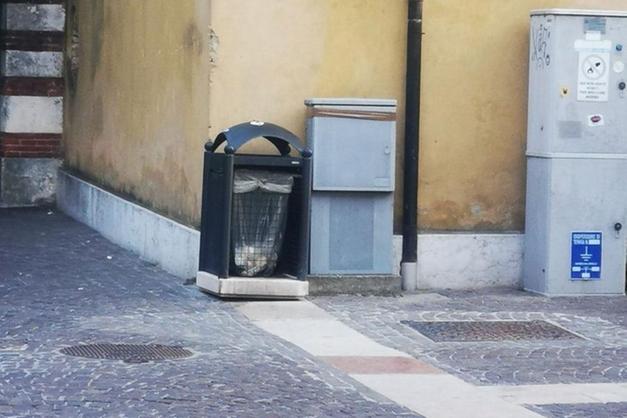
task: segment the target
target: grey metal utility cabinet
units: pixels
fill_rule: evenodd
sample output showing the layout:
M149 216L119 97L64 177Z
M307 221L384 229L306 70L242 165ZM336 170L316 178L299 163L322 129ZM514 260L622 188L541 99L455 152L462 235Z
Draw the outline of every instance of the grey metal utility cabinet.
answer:
M524 289L548 295L572 295L625 294L625 227L627 211L627 12L570 10L554 9L535 11L531 13L529 108L528 124L526 229L524 267Z
M393 218L395 175L395 157L396 101L380 99L310 99L305 102L309 112L307 132L308 142L314 153L311 225L310 270L311 275L391 275L393 271Z

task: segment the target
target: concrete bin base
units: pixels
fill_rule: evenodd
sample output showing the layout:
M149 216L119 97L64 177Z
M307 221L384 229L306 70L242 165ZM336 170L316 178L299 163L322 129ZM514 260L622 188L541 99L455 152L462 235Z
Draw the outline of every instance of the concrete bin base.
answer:
M276 278L254 278L232 277L227 279L223 279L209 273L201 271L197 273L196 284L200 289L211 294L224 298L249 298L272 299L298 299L303 298L308 295L309 286L308 282L294 279Z

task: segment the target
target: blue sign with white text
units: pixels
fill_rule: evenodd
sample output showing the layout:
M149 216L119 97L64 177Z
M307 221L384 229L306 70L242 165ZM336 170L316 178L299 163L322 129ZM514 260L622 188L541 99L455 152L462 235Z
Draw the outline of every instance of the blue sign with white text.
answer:
M602 243L602 233L598 232L573 232L571 242L571 280L576 281L601 280Z

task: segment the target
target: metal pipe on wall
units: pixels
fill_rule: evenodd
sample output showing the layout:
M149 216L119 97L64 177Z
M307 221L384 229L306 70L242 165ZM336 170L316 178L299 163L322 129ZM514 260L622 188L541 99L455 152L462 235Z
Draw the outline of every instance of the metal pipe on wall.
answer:
M408 0L407 66L406 83L406 104L404 150L404 177L403 200L403 242L401 270L403 289L409 291L416 290L418 285L417 274L417 218L419 147L420 113L421 61L423 0Z

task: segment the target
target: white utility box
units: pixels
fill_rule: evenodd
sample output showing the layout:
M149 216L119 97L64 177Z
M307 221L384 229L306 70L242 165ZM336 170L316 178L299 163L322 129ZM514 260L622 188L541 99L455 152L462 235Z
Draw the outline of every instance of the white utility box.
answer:
M308 111L307 139L314 153L311 218L310 274L317 275L393 275L393 224L395 172L396 100L382 99L362 99L320 98L306 100Z
M626 256L625 235L627 202L627 12L552 9L535 11L531 15L529 105L527 159L527 193L524 271L524 288L530 291L550 295L608 295L625 293L625 268Z

